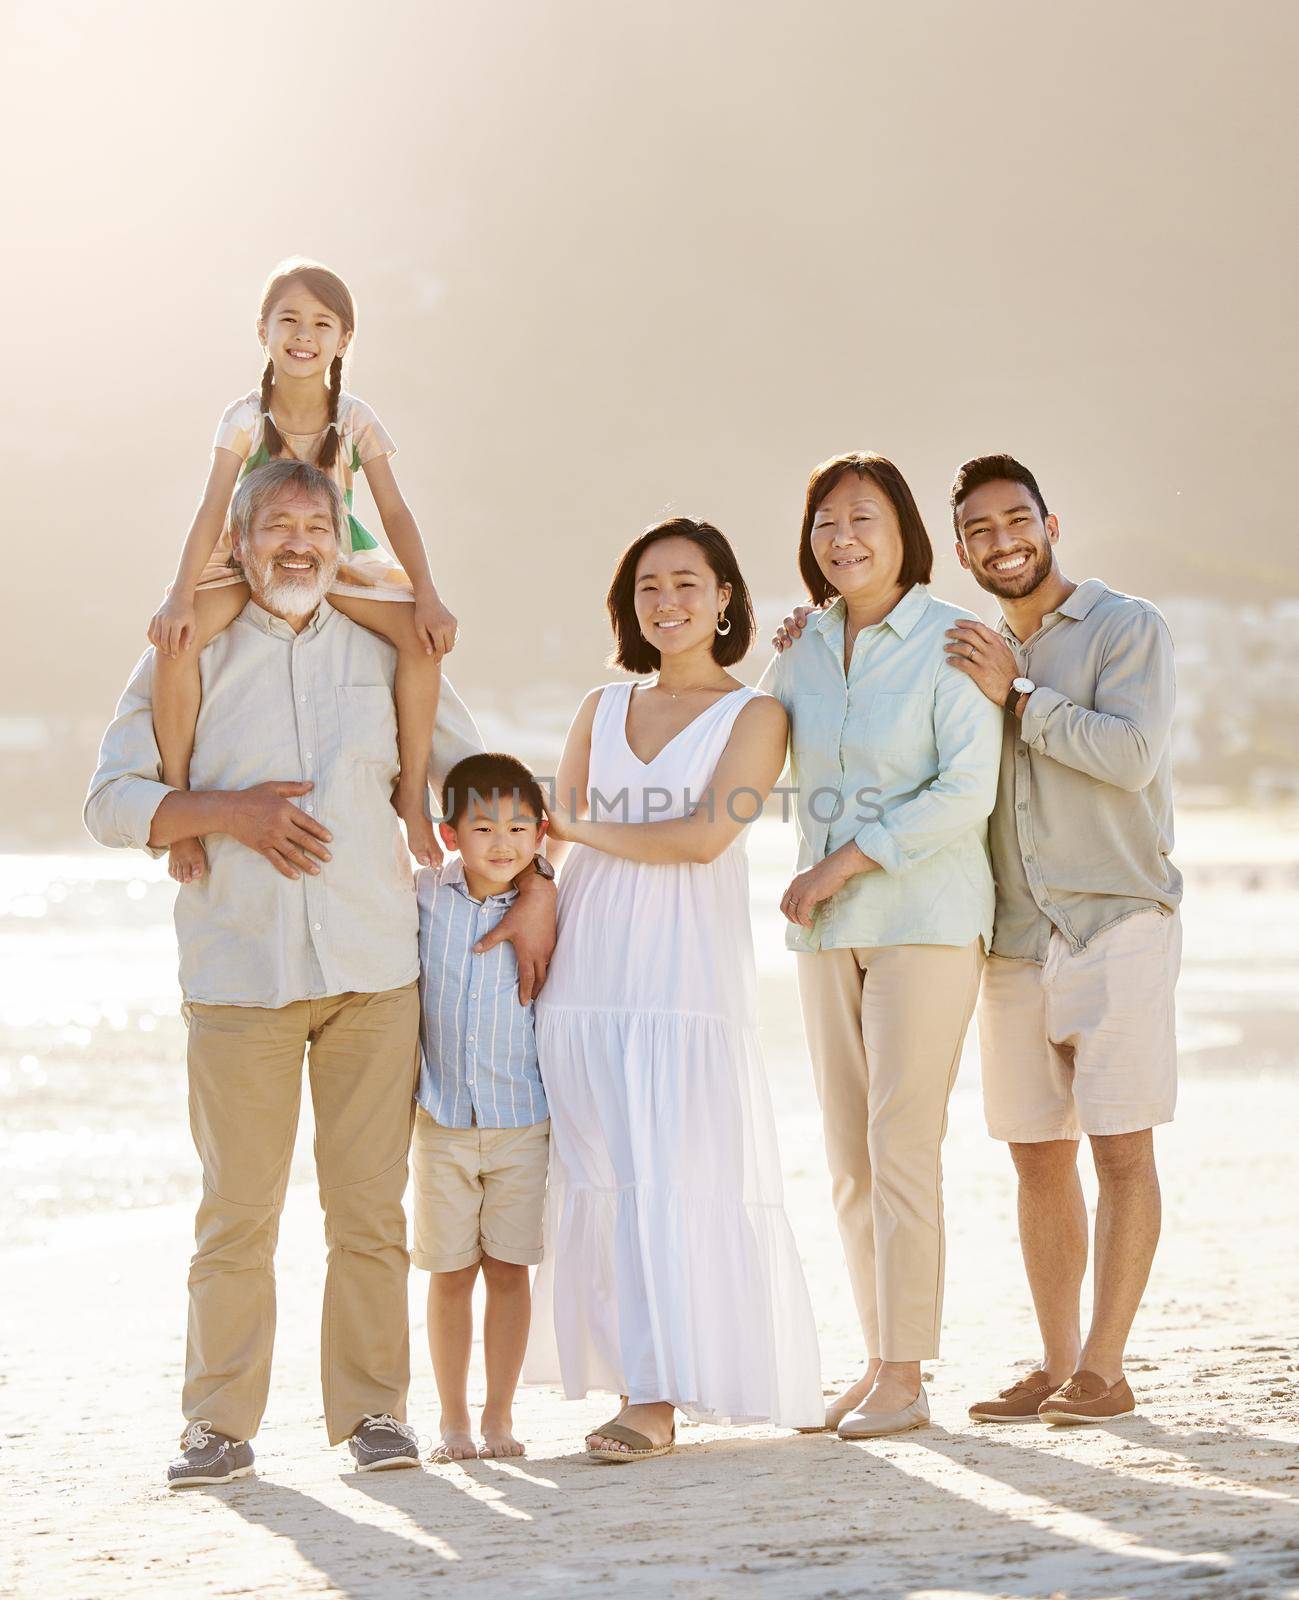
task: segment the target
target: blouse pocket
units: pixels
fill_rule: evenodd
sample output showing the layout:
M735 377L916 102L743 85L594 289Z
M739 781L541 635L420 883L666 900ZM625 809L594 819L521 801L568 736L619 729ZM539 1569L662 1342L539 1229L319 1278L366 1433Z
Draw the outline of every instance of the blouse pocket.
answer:
M795 692L784 697L783 701L789 720L790 727L789 736L791 750L796 760L805 765L824 756L827 739L826 721L831 697L821 693Z
M340 730L340 757L344 766L355 763L378 764L387 768L394 780L399 769L396 710L392 691L383 686L349 686L336 688Z
M876 695L869 709L865 730L865 742L868 753L908 754L926 751L932 744L932 706L929 696L919 692L881 692Z

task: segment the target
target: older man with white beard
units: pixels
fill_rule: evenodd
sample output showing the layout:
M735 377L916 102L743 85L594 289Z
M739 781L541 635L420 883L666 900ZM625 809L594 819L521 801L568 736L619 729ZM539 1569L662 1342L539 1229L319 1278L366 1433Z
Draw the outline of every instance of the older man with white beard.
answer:
M418 1066L417 911L411 875L391 796L398 771L393 648L327 605L346 508L330 478L288 457L249 473L231 502L233 549L252 590L249 606L201 655L202 701L187 792L161 784L150 702L152 651L136 667L106 736L85 807L86 826L100 843L163 852L176 838L204 837L211 873L178 893L176 919L188 1044L190 1123L205 1176L191 1267L182 1454L167 1470L170 1487L221 1482L249 1473L268 1390L275 1317L273 1258L299 1110L304 1052L309 1052L317 1173L329 1250L320 1348L325 1419L330 1443L346 1441L360 1470L417 1465L417 1446L404 1418L409 1369L404 1193ZM513 938L527 990L541 977L553 938L553 888L531 872L515 906L489 939ZM459 734L440 716L435 774L481 748L471 718L458 706Z

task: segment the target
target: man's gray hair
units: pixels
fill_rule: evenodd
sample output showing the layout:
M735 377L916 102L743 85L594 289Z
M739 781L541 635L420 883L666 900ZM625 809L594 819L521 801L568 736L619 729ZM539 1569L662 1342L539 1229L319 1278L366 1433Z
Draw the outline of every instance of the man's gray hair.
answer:
M335 534L341 545L346 506L339 488L331 477L313 465L290 457L282 457L256 468L245 476L236 489L230 507L231 530L240 540L245 539L259 510L285 490L327 498Z

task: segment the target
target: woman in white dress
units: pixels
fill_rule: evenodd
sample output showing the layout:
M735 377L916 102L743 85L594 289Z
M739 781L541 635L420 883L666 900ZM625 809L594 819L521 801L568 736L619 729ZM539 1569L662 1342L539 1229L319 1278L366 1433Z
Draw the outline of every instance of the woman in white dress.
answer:
M623 554L608 595L619 667L658 674L651 684L613 683L589 693L572 723L559 771L549 836L563 862L559 888L560 940L535 1011L537 1040L552 1121L552 1262L540 1298L551 1301L560 1375L570 1399L597 1387L625 1396L623 1409L586 1439L593 1460L624 1462L664 1453L674 1445L676 1409L696 1418L813 1427L824 1420L816 1332L800 1260L783 1206L779 1151L757 1034L756 987L743 830L760 809L784 764L788 720L778 701L742 684L725 669L746 654L754 629L751 603L729 543L713 526L681 518L648 529Z

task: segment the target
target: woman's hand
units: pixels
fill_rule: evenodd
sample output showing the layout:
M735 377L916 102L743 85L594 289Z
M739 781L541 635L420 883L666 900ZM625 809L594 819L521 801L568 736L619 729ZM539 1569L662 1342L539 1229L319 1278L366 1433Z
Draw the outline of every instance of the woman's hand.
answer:
M576 819L570 809L555 801L545 806L546 817L548 822L547 837L551 840L567 843L575 842L574 835Z
M816 907L833 896L842 885L840 875L830 865L828 858L793 878L780 903L780 909L789 922L805 927L811 927Z
M831 898L855 876L878 869L878 863L865 855L853 840L813 866L795 877L781 899L780 908L788 921L800 926L811 927L816 907Z
M148 630L149 641L161 654L174 657L191 644L195 636L196 622L193 595L187 596L170 592L151 620Z
M415 594L415 626L417 635L427 652L440 660L454 648L458 635L458 621L434 592L423 591Z

